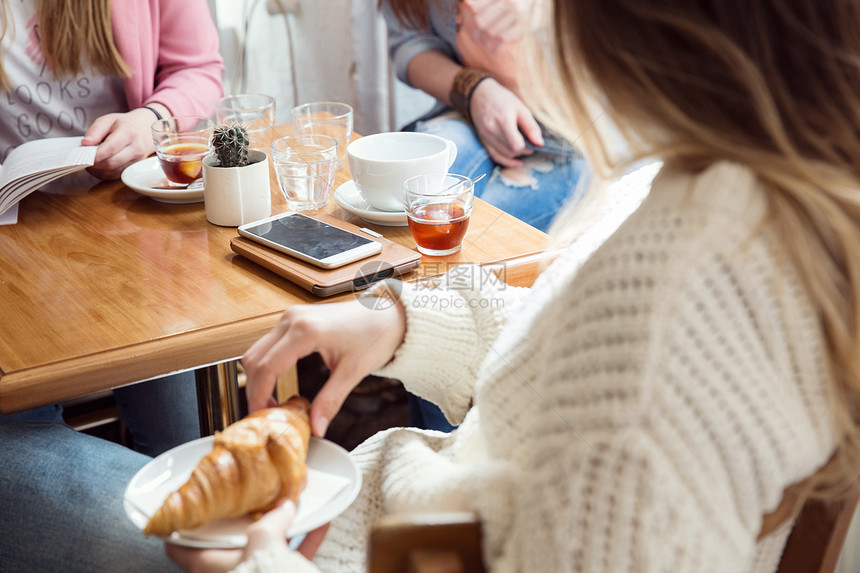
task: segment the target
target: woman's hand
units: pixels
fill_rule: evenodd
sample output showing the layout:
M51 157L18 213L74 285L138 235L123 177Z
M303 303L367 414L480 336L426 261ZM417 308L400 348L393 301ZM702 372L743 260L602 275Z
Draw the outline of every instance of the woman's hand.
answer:
M470 108L473 124L480 139L493 161L504 167L520 167L523 163L516 158L533 153L525 144L525 137L538 147L543 145L540 126L524 103L512 92L493 79L489 78L479 83L471 95Z
M308 306L294 306L285 311L275 328L255 343L241 359L247 376L246 389L250 412L275 404L272 396L277 377L292 368L298 359L318 351L331 372L329 378L312 403L310 417L312 432L318 436L324 436L330 422L352 390L363 378L389 361L403 340L406 327L405 313L401 305L394 304L382 309L371 308L363 301Z
M460 13L463 30L467 32L474 41L485 46L492 52L496 51L501 45L518 39L522 31L521 22L526 5L525 0L464 0L460 6Z
M169 558L185 570L191 572L221 573L230 571L249 558L257 551L273 548L279 546L288 551L286 533L295 518L296 506L290 501L285 501L283 504L268 512L259 520L248 526L247 530L248 544L244 549L227 550L221 549L196 549L165 542L165 550ZM307 534L297 551L308 559L312 559L327 533L328 524Z
M98 148L93 166L88 169L91 174L101 179L109 180L118 179L125 167L154 153L154 146L150 129L156 118L151 110L139 108L128 112L107 114L96 119L84 135L82 145L97 145Z

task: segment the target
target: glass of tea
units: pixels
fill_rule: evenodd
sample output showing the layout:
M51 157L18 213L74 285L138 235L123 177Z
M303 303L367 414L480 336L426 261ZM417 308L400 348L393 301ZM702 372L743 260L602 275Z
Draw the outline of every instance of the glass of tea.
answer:
M468 177L452 174L436 175L421 175L405 180L403 187L403 199L409 227L419 251L423 254L433 256L443 256L458 252L461 248L463 239L468 229L474 198L474 181Z
M278 184L290 210L298 211L318 209L326 205L334 184L337 167L337 142L333 138L322 135L298 135L279 138L271 144L271 157Z
M210 119L200 116L179 116L156 121L152 126L151 130L157 156L160 164L170 185L176 187L185 187L202 176L202 159L209 151L209 142L213 124Z

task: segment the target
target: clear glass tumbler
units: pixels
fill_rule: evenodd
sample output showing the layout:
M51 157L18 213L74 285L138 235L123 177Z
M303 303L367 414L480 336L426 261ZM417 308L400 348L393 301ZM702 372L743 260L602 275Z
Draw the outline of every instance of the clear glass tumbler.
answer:
M323 135L297 135L277 139L271 146L271 156L278 184L285 197L289 209L297 211L317 209L326 205L334 184L337 167L337 142L333 138Z
M344 103L332 102L315 102L297 106L292 109L291 115L294 134L299 135L313 134L324 135L334 138L338 144L338 168L342 168L345 164L346 148L350 141L353 131L354 120L352 107Z
M423 254L433 256L444 256L458 252L461 248L463 239L468 229L474 198L474 182L469 177L451 174L441 175L420 175L406 180L403 185L403 196L408 224L419 251Z
M216 103L216 117L219 122L228 123L239 123L245 126L248 132L251 148L265 151L271 141L271 133L275 120L275 99L271 96L260 94L236 94L223 97Z
M179 116L155 121L150 128L157 156L160 164L170 185L179 188L186 186L202 176L202 159L209 151L209 142L213 125L211 119L200 116Z

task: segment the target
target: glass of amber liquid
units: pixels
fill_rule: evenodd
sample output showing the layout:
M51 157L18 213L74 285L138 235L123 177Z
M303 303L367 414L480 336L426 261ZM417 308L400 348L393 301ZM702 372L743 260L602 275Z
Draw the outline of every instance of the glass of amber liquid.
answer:
M209 152L209 144L213 123L210 119L200 116L180 116L156 121L151 128L152 135L158 159L170 186L185 187L202 176L202 158Z
M474 199L474 182L470 178L460 175L449 174L437 175L421 175L405 180L403 188L403 198L409 226L419 252L431 256L445 256L459 251L468 228Z

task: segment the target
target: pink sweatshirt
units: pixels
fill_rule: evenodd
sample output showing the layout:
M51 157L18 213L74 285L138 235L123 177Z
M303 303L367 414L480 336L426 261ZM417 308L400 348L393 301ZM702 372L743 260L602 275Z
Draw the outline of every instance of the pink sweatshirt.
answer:
M123 81L130 110L155 102L165 105L173 115L200 115L211 117L214 113L215 102L224 93L221 80L224 67L219 52L219 39L205 0L112 0L111 8L114 37L118 49L133 75Z

